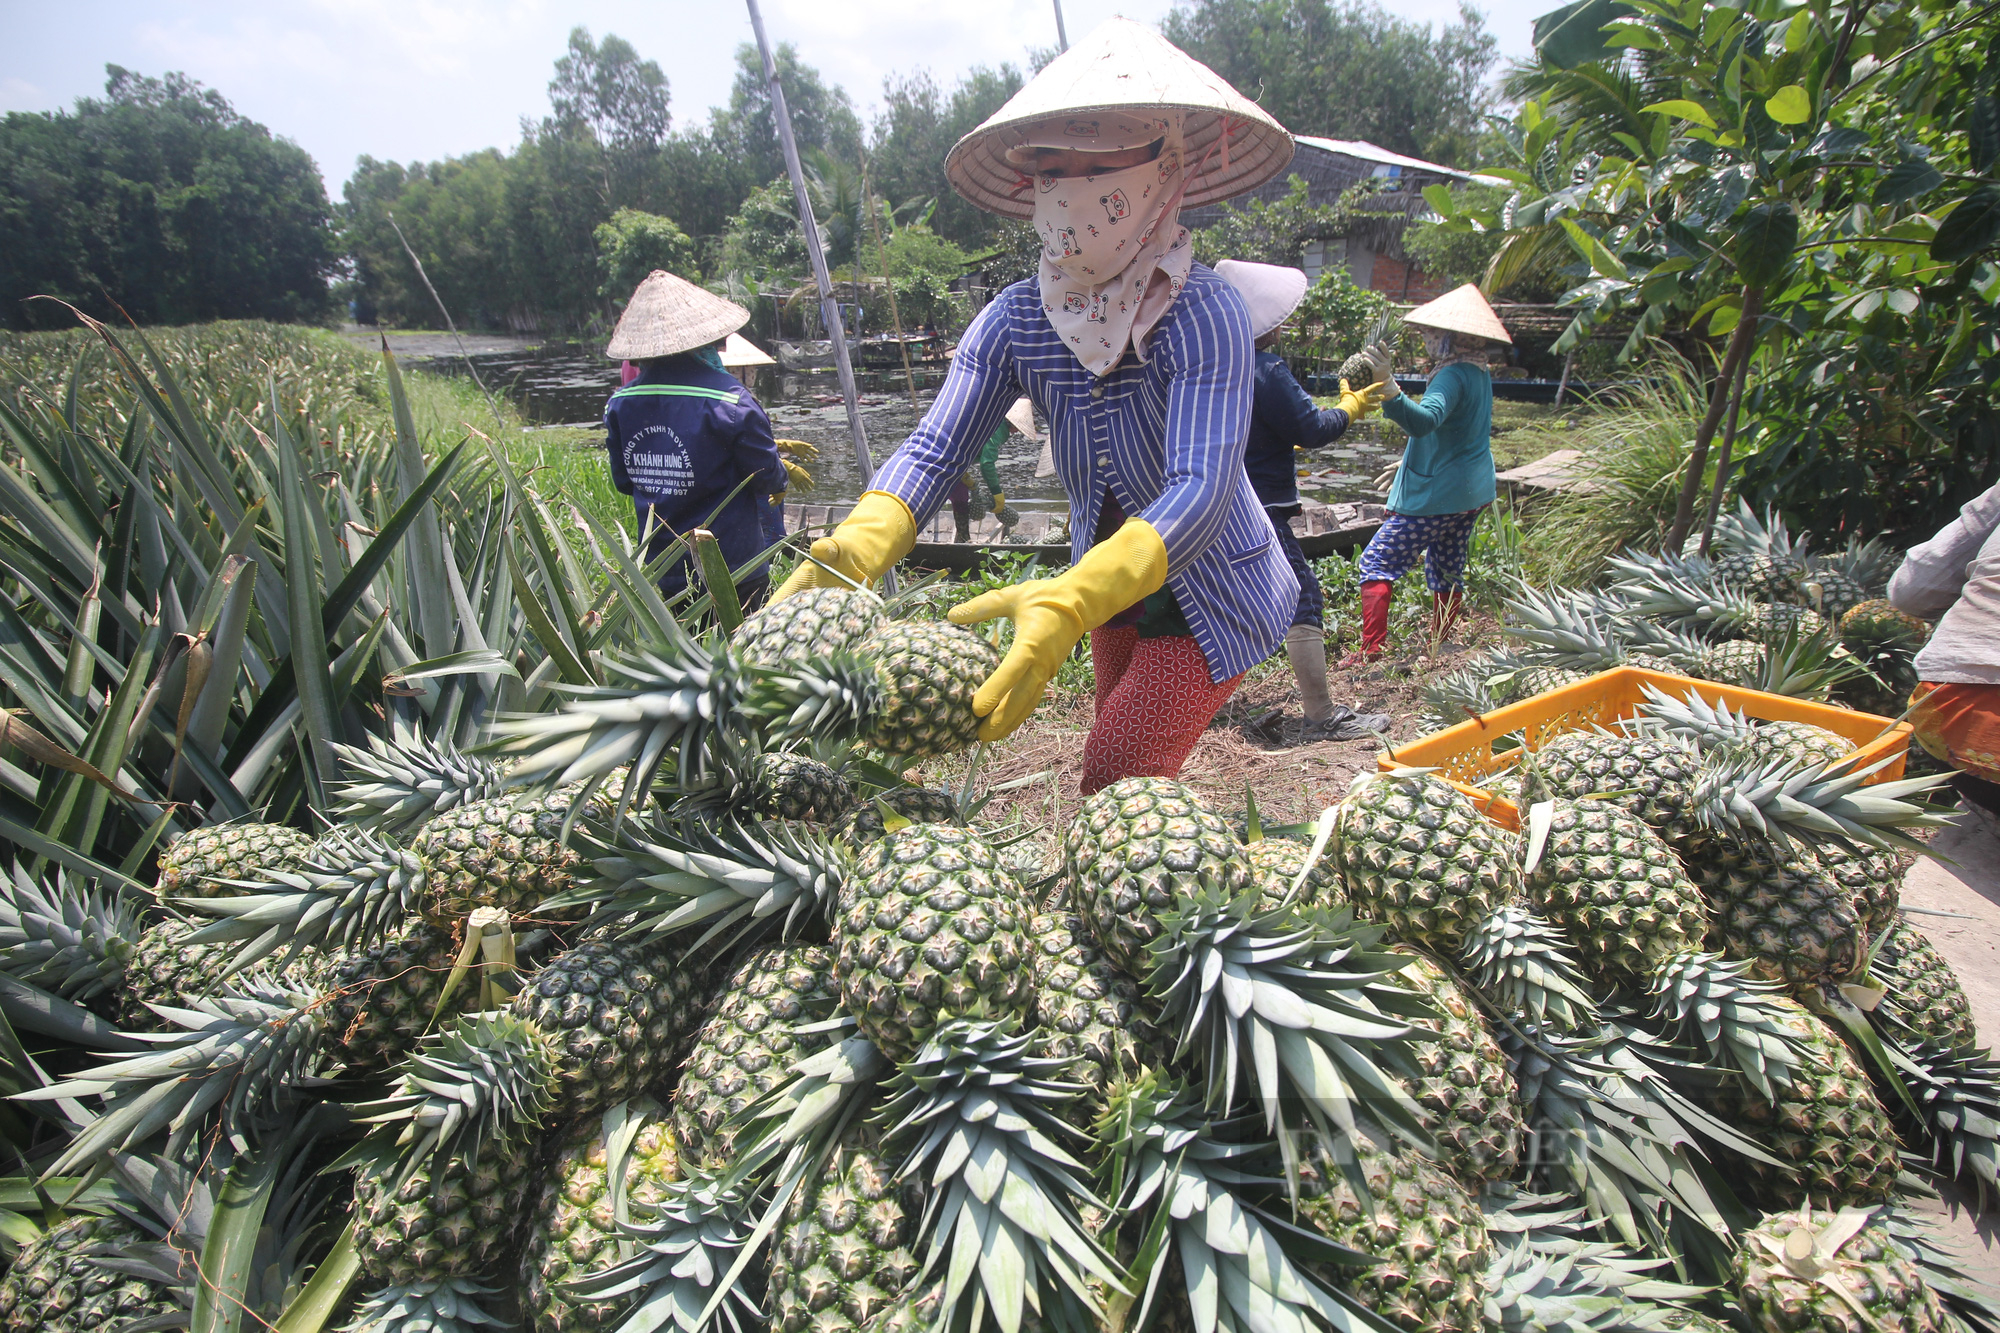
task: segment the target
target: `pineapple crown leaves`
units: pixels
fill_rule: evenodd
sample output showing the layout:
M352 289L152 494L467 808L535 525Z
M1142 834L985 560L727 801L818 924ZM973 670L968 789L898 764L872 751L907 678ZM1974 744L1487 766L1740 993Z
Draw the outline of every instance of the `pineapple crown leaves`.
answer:
M1563 592L1554 594L1523 581L1505 604L1515 620L1504 629L1508 637L1532 646L1544 665L1581 666L1595 671L1623 664L1631 649L1622 632L1631 617L1618 617L1616 607L1598 604L1598 599Z
M1802 765L1788 758L1762 756L1738 746L1722 746L1710 752L1694 784L1689 806L1700 824L1717 832L1756 836L1788 847L1795 836L1809 843L1838 840L1862 847L1927 854L1927 846L1897 830L1944 826L1949 820L1901 798L1935 789L1947 780L1945 775L1931 775L1867 784L1868 778L1896 759L1893 754L1862 768L1844 761Z
M650 1329L673 1328L682 1333L707 1333L719 1324L736 1333L762 1328L763 1318L756 1301L740 1278L759 1241L746 1223L753 1207L753 1191L733 1186L692 1165L682 1179L669 1185L644 1221L622 1224L627 1244L637 1247L629 1257L602 1271L563 1285L561 1293L583 1301L630 1301L624 1327Z
M1986 1050L1970 1047L1951 1047L1929 1041L1905 1047L1885 1039L1884 1046L1919 1108L1933 1168L1955 1179L1971 1178L1982 1210L1986 1209L1989 1190L2000 1194L2000 1066Z
M56 1084L16 1094L18 1100L74 1100L93 1095L105 1098L105 1113L83 1127L48 1173L56 1176L97 1161L110 1152L128 1150L163 1129L171 1130L165 1152L176 1157L215 1112L227 1136L242 1136L257 1117L279 1111L293 1088L309 1076L318 1058L324 1026L324 995L293 990L258 975L231 990L191 1001L188 1009L157 1005L151 1008L183 1031L133 1036L157 1048L141 1054L115 1057L91 1071Z
M1417 1105L1381 1062L1414 1074L1401 1043L1415 1034L1406 1017L1434 1016L1423 996L1397 979L1408 958L1372 948L1381 932L1355 926L1350 911L1304 918L1281 912L1252 914L1253 898L1232 899L1221 889L1203 888L1160 916L1161 932L1148 946L1155 964L1147 986L1159 1005L1159 1026L1176 1036L1179 1052L1192 1051L1204 1076L1207 1109L1224 1113L1237 1109L1237 1079L1247 1073L1270 1130L1278 1130L1284 1108L1297 1107L1330 1138L1353 1135L1365 1118L1420 1145L1429 1146ZM1296 1125L1284 1125L1286 1141Z
M1654 1017L1682 1027L1700 1040L1712 1060L1735 1070L1761 1099L1776 1102L1778 1093L1790 1087L1808 1041L1785 1018L1797 1011L1780 986L1748 977L1749 961L1728 962L1718 954L1684 953L1668 960L1653 977Z
M110 990L116 983L145 926L137 908L124 898L106 895L72 881L66 872L58 871L53 886L44 888L17 862L8 878L0 879L0 972L45 988L62 997L88 999Z
M1672 1261L1665 1257L1638 1257L1616 1245L1596 1239L1587 1211L1555 1196L1524 1195L1482 1214L1492 1256L1484 1277L1486 1323L1499 1333L1599 1333L1686 1328L1687 1303L1707 1295L1713 1289L1664 1280L1652 1274Z
M498 1295L495 1290L469 1278L455 1277L433 1282L425 1282L385 1288L367 1295L357 1307L354 1318L339 1333L402 1333L406 1330L425 1330L429 1333L467 1333L480 1328L504 1329L513 1327L513 1322L488 1313L478 1302Z
M1760 517L1740 495L1736 510L1719 514L1711 538L1711 548L1722 552L1760 555L1804 562L1809 552L1809 539L1802 537L1795 542L1790 536L1787 526L1775 507L1767 507Z
M578 842L590 868L577 876L573 887L544 904L551 910L588 906L598 921L637 915L629 930L666 934L706 924L705 940L739 922L745 931L780 917L783 935L789 939L827 916L853 869L853 857L841 843L822 839L807 828L775 821L751 822L731 818L712 825L651 810L621 825L607 840L585 833Z
M676 753L680 786L697 787L715 771L711 751L735 746L748 715L743 711L751 670L725 643L705 648L684 636L675 644L658 644L627 657L605 656L601 671L615 684L553 686L568 697L558 712L510 716L496 723L497 750L516 759L509 784L559 786L583 781L588 796L620 767L628 770L621 790L616 818L652 785L661 768Z
M1665 1208L1706 1231L1725 1247L1733 1245L1731 1228L1704 1186L1697 1133L1765 1163L1773 1160L1760 1149L1680 1096L1637 1050L1645 1045L1642 1035L1608 1024L1590 1039L1568 1039L1503 1023L1500 1039L1515 1068L1529 1124L1534 1126L1533 1156L1554 1185L1577 1197L1630 1247L1674 1254Z
M821 1157L856 1110L875 1095L882 1079L891 1072L891 1063L869 1039L854 1032L854 1019L844 1015L823 1024L804 1025L794 1029L795 1034L830 1031L850 1034L792 1065L789 1079L728 1122L737 1129L735 1158L719 1181L720 1188L733 1189L757 1178L782 1153L816 1160Z
M1809 567L1813 571L1827 570L1844 575L1866 590L1879 594L1900 562L1902 555L1875 537L1864 539L1851 535L1841 551L1813 557Z
M1096 1128L1122 1215L1151 1214L1132 1272L1148 1275L1126 1326L1145 1328L1168 1266L1162 1259L1169 1239L1182 1263L1195 1333L1310 1333L1321 1325L1383 1331L1393 1328L1343 1290L1322 1283L1313 1270L1329 1261L1360 1267L1378 1262L1375 1256L1348 1249L1257 1204L1256 1197L1272 1182L1247 1168L1276 1155L1276 1144L1239 1141L1244 1124L1217 1126L1200 1109L1199 1098L1168 1075L1151 1071L1115 1090Z
M1567 950L1562 934L1550 923L1519 903L1500 907L1474 923L1461 947L1461 957L1477 992L1504 1013L1524 1016L1529 1022L1571 1032L1592 1032L1600 1025L1597 1006Z
M1033 1039L1010 1024L953 1021L940 1026L922 1048L889 1079L889 1099L879 1114L891 1141L910 1145L899 1175L924 1177L932 1187L920 1230L931 1239L919 1284L942 1267L944 1310L969 1312L968 1333L978 1333L987 1314L1003 1333L1019 1333L1025 1303L1040 1309L1061 1308L1069 1298L1101 1318L1103 1305L1090 1286L1092 1276L1114 1293L1130 1295L1123 1273L1085 1227L1077 1212L1078 1202L1103 1207L1088 1185L1088 1170L1057 1141L1074 1134L1053 1109L1076 1095L1076 1087L1053 1081L1064 1062L1032 1055Z
M402 1158L395 1185L398 1189L433 1159L443 1162L458 1154L472 1164L486 1141L502 1142L535 1125L552 1105L551 1085L558 1057L555 1042L531 1023L503 1010L462 1016L452 1029L430 1035L403 1063L397 1090L386 1098L357 1107L359 1122L379 1126L370 1136L375 1151L392 1142Z
M324 945L352 950L368 948L399 928L424 900L430 868L420 855L368 830L343 826L318 840L295 869L265 871L266 879L223 881L246 892L233 896L175 900L181 905L218 918L190 934L188 945L245 941L223 974L232 974L287 947L286 963L303 948Z
M1611 587L1611 594L1624 602L1627 616L1662 618L1673 628L1687 628L1707 636L1736 637L1758 621L1758 603L1740 588L1713 576L1697 579L1691 569L1663 565L1647 569ZM1613 559L1612 567L1622 573L1619 561Z
M502 794L507 782L497 766L484 757L463 753L451 744L420 737L398 742L370 735L367 749L335 743L332 748L351 778L331 786L328 793L341 802L336 812L351 825L394 834L406 834L436 814Z
M1801 621L1791 620L1760 636L1766 650L1756 669L1748 673L1745 683L1752 688L1786 697L1824 699L1835 684L1866 673L1866 667L1840 644L1825 627L1808 630Z
M1744 744L1750 741L1756 725L1746 712L1732 711L1726 698L1719 697L1713 705L1705 700L1698 689L1689 689L1682 698L1676 698L1648 683L1642 683L1636 721L1649 733L1670 735L1692 741L1705 750L1724 744Z
M1890 1244L1918 1269L1923 1280L1937 1294L1949 1312L1976 1333L1996 1333L2000 1328L2000 1305L1990 1288L1968 1273L1957 1250L1940 1239L1934 1221L1887 1206L1877 1212L1876 1219L1888 1236Z
M1822 1224L1808 1204L1801 1207L1796 1225L1781 1238L1762 1225L1746 1234L1746 1246L1793 1281L1824 1289L1856 1314L1863 1327L1881 1327L1863 1298L1850 1287L1836 1262L1841 1249L1873 1222L1877 1207L1844 1207Z
M778 740L804 737L861 738L888 702L889 695L876 664L851 653L839 653L795 665L759 667L743 707L746 714L762 720Z

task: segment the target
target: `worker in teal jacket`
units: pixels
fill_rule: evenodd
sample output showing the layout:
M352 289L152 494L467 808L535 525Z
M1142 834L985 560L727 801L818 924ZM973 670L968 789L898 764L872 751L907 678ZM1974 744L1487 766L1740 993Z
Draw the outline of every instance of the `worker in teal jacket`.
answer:
M1349 665L1379 657L1386 649L1389 613L1395 581L1422 559L1433 600L1431 643L1445 641L1460 610L1471 535L1480 511L1493 501L1497 489L1491 447L1492 383L1484 361L1490 345L1512 343L1507 331L1475 285L1468 284L1411 311L1404 320L1421 331L1435 367L1423 398L1413 401L1399 392L1386 348L1370 348L1376 377L1392 395L1382 404L1382 416L1404 428L1410 437L1387 500L1388 518L1363 553L1360 566L1363 620L1362 651L1347 660Z

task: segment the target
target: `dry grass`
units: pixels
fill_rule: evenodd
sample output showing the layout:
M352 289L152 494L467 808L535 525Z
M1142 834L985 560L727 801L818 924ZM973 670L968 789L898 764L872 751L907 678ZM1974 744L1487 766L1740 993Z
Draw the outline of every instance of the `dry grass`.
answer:
M1208 727L1185 764L1181 777L1217 810L1233 818L1244 810L1246 788L1253 793L1266 824L1308 822L1345 795L1355 775L1376 769L1379 746L1374 739L1296 743L1302 721L1301 698L1281 656L1254 669ZM1078 807L1083 748L1094 714L1089 697L1071 695L1046 702L1014 736L988 753L978 783L988 792L1026 778L1034 780L995 794L978 818L983 826L1030 834L1050 854ZM1373 668L1330 669L1331 696L1363 713L1387 713L1392 720L1386 735L1392 746L1416 737L1417 688L1426 680L1461 663L1467 651L1498 640L1498 624L1489 614L1473 613L1455 637L1466 646L1438 657L1416 657L1401 670L1378 674ZM963 781L963 769L930 771L922 777L938 785ZM1255 725L1275 710L1281 714L1274 740Z

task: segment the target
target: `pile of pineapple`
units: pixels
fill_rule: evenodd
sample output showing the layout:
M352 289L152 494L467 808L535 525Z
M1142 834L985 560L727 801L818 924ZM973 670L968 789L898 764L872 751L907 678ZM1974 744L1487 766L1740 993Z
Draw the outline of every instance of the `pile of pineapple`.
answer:
M1605 587L1587 590L1523 586L1507 603L1506 645L1432 681L1422 689L1426 729L1446 727L1613 667L1631 665L1808 700L1833 700L1871 713L1900 715L1917 680L1912 660L1929 635L1929 626L1884 601L1885 588L1901 557L1876 539L1852 538L1839 552L1813 553L1807 538L1793 538L1774 511L1760 517L1742 500L1736 512L1720 514L1706 558L1690 548L1677 558L1632 550L1610 561Z
M1487 822L1458 788L1420 770L1369 775L1313 826L1273 830L1162 778L1128 778L1090 797L1058 832L989 824L971 794L909 785L905 772L973 749L972 693L999 660L988 639L948 625L896 621L870 593L818 590L699 637L669 621L550 711L502 720L483 754L410 733L337 752L346 774L321 835L247 821L196 828L166 849L151 898L22 866L0 888L0 957L10 1008L67 1033L69 1054L14 1106L64 1119L70 1136L44 1173L75 1214L20 1243L0 1287L0 1330L215 1325L217 1303L291 1330L903 1330L1374 1329L1931 1329L2000 1327L1995 1308L1904 1207L1951 1177L2000 1185L2000 1088L1957 980L1897 902L1935 777L1865 785L1840 737L1661 692L1622 731L1556 737L1517 766L1522 833Z

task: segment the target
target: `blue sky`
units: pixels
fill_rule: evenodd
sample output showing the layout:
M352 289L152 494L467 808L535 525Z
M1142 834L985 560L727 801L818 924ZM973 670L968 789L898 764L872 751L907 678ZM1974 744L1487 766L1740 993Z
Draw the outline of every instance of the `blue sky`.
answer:
M334 196L360 154L399 160L429 159L517 142L519 120L546 112L546 81L573 25L620 34L669 75L676 121L698 120L728 96L735 46L752 36L744 8L729 0L288 0L213 0L164 4L101 0L0 0L0 110L55 110L101 91L107 61L153 75L177 69L224 93L240 111L301 144L317 159ZM1027 48L1055 41L1051 0L763 0L764 19L774 41L790 40L865 110L879 99L883 75L927 67L946 84L971 64L1021 60ZM1114 13L1155 23L1172 7L1171 0L1063 0L1069 31L1075 37ZM1505 55L1526 54L1532 17L1558 0L1487 0L1483 7ZM1393 12L1421 21L1449 22L1457 16L1456 0L1391 0Z

